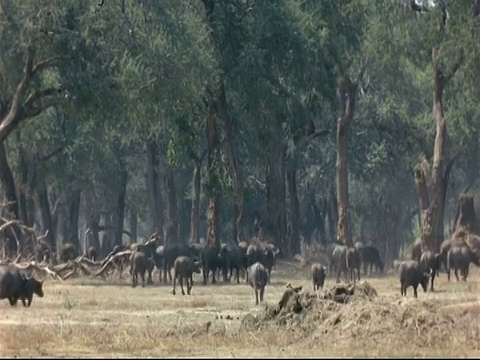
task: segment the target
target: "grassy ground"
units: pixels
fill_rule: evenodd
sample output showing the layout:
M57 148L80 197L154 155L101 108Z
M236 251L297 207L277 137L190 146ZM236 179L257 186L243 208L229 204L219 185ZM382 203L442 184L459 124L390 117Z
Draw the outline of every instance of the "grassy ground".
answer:
M480 356L480 351L476 345L480 339L477 317L480 313L479 288L479 273L473 267L467 283L453 281L448 283L445 274L441 274L434 293L419 291L419 299L413 299L412 288L408 289L407 298L401 298L397 276L393 274L383 277L365 277L380 295L371 301L346 305L332 304L329 309L317 310L323 314L305 317L301 327L288 326L272 322L258 328L246 327L242 321L247 313L262 317L266 305L274 306L279 301L287 283L312 290L308 268L299 269L290 264L280 263L272 275L272 283L266 289L265 304L255 307L253 291L244 283L208 285L203 287L199 276L195 280L192 295L172 295L172 285L158 285L158 277L154 277L155 285L132 288L129 278L124 280L110 280L74 279L61 282L47 280L44 286L45 298L35 297L31 308L11 308L6 300L0 303L0 356L63 357L81 356L123 357L130 356L209 357L374 356ZM326 283L327 289L335 283L330 276Z

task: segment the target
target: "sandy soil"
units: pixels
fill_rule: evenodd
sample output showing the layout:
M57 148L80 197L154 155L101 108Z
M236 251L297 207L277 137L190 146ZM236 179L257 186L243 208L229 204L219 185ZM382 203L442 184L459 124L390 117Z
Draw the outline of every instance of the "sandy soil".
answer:
M172 295L172 285L158 285L158 278L154 277L155 285L132 288L129 279L96 280L85 278L68 280L64 282L46 280L44 287L45 298L35 297L31 308L10 307L7 300L0 302L0 356L57 357L125 357L129 356L216 357L367 356L479 356L480 330L477 320L480 313L480 273L473 265L467 282L448 281L443 272L436 283L436 291L425 293L419 289L419 298L414 300L411 287L406 297L400 297L398 276L394 273L381 277L373 275L364 278L379 295L355 299L346 305L330 301L307 298L312 289L308 266L303 268L280 262L266 291L264 304L255 307L253 291L244 282L202 286L200 276L196 278L191 296ZM303 285L302 307L293 311L286 311L276 316L268 316L270 310L278 304L289 282L294 286ZM328 276L325 288L332 288L335 280Z

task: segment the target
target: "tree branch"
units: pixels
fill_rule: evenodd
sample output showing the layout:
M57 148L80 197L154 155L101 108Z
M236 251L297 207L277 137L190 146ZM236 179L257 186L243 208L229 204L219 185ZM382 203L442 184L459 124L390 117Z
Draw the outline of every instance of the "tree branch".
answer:
M51 57L37 63L38 64L33 65L31 72L31 77L35 76L37 73L47 68L48 68L57 62L63 60L67 60L67 57L63 56L54 56L56 57Z
M11 105L10 109L6 116L0 120L0 142L3 142L18 124L20 121L19 112L23 98L25 94L30 81L31 74L33 65L34 53L35 53L33 45L30 44L27 50L27 54L24 66L22 78L16 88Z

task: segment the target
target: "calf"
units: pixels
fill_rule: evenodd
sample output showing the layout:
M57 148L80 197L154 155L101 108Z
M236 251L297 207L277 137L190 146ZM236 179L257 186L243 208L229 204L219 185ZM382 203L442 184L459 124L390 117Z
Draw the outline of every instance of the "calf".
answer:
M263 302L263 298L266 285L268 281L268 276L266 268L259 262L257 262L249 266L248 270L248 282L250 286L254 289L255 295L255 304L258 305L260 297L260 302Z
M406 289L412 285L414 292L414 297L417 298L418 297L417 290L419 284L421 285L425 292L427 291L429 274L425 273L421 268L418 262L414 260L408 260L401 263L399 269L400 275L401 295L406 297Z
M313 283L313 287L314 291L318 290L323 288L326 276L325 269L322 265L318 263L314 263L311 267L311 272Z
M185 294L183 286L183 281L186 280L187 290L187 294L190 296L193 285L193 273L200 273L200 263L191 259L190 257L186 256L180 256L176 258L173 266L174 270L173 285L173 295L177 294L176 293L176 280L178 279L181 287L182 295L186 295Z

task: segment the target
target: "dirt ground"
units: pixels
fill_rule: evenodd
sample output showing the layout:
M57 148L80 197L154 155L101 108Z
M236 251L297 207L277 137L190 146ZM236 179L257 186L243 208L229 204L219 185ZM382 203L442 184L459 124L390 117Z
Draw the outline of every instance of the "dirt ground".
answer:
M398 276L393 273L383 276L368 276L364 278L375 290L378 296L370 294L353 298L346 304L315 298L310 280L309 266L300 269L292 264L280 261L272 275L272 282L266 289L264 304L255 307L253 290L244 283L202 285L200 277L195 278L192 296L172 295L172 285L158 285L158 277L154 276L155 285L133 288L129 279L95 280L86 278L61 281L45 280L43 299L35 297L31 308L10 307L7 300L0 301L0 356L43 357L126 357L130 356L163 357L327 357L340 356L479 357L480 329L478 319L480 312L480 272L472 265L468 282L447 281L446 273L441 273L436 285L436 291L424 293L420 288L418 299L414 299L412 289L407 289L407 297L400 297ZM297 306L272 316L272 311L281 299L288 283L303 287ZM333 278L328 276L324 288L332 288L335 284Z

